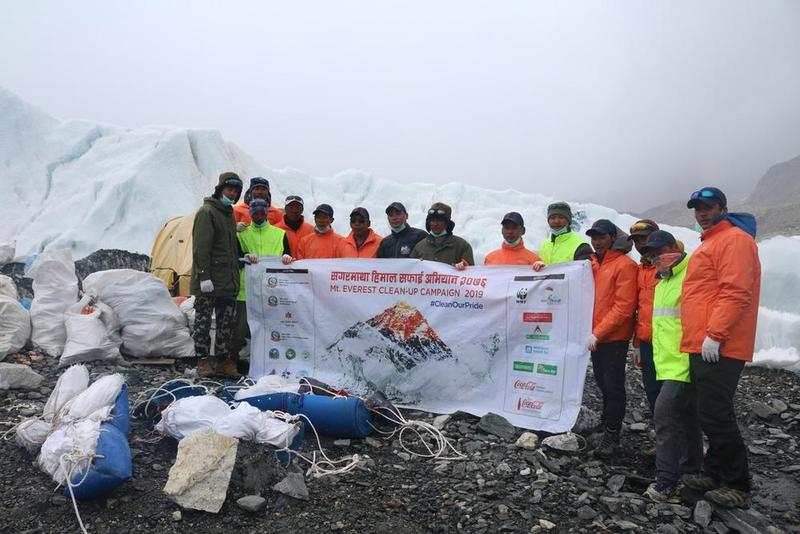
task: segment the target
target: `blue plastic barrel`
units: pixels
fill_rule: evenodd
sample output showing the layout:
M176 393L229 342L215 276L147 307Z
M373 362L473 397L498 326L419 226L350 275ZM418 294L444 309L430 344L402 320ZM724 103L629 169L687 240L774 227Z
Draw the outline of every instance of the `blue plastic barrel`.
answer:
M86 477L73 491L76 499L81 500L99 498L107 495L113 490L130 479L132 475L132 459L127 437L113 424L106 422L101 424L96 450L97 457L92 461L89 467L89 472ZM83 471L74 474L71 480L73 484L78 484L83 477ZM64 495L69 498L69 488L64 488Z

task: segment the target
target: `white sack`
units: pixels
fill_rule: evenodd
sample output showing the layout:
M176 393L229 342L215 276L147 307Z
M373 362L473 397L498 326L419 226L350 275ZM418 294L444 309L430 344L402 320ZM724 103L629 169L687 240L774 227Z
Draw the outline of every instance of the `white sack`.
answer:
M87 294L79 302L68 307L65 313L65 323L67 334L67 342L60 359L59 365L64 366L79 362L99 360L108 361L115 361L121 358L119 351L120 341L116 333L118 326L111 308L99 301L93 302L94 311L89 314L83 314L82 310L92 302L92 296Z
M16 285L12 278L5 275L0 275L0 296L4 296L10 298L14 300L18 300L18 293Z
M118 373L101 377L85 390L71 400L63 420L70 421L83 420L89 418L101 421L107 419L115 401L120 392L124 382L123 376Z
M44 407L42 416L45 421L53 421L54 417L69 400L86 390L88 388L90 379L88 369L83 365L75 365L70 367L65 371L60 376Z
M195 296L191 296L184 301L179 305L179 308L186 318L190 332L194 332L194 326L196 313L195 312L194 306L196 298Z
M231 411L227 403L216 397L209 395L186 397L173 402L162 412L160 421L155 425L155 429L159 432L179 440L198 430L212 427L215 420L226 415Z
M300 387L299 383L289 381L279 375L276 374L272 375L263 375L254 385L238 390L235 395L235 399L239 400L256 396L284 392L297 393Z
M121 326L122 351L135 357L194 357L194 345L190 335L186 317L172 300L163 282L152 274L128 269L119 269L96 272L90 275L83 282L84 291L95 296L113 309Z
M51 476L56 483L65 485L70 474L68 470L74 467L74 472L76 473L87 467L96 449L97 440L99 435L101 421L97 420L85 419L74 423L60 426L51 433L42 445L38 460L39 467ZM76 458L84 458L77 462Z
M213 429L218 433L223 435L271 445L280 448L288 447L299 431L299 427L276 418L272 412L268 411L263 412L257 408L247 403L240 403L236 408L214 422Z
M23 421L17 426L15 437L15 442L24 448L30 453L34 453L38 451L47 438L51 428L51 424L39 419L31 418Z
M0 266L10 263L14 260L15 254L15 242L4 242L0 244Z
M78 300L78 283L71 251L64 249L40 253L25 275L33 280L34 297L31 305L32 341L52 356L60 356L66 342L66 330L64 322L64 310Z
M24 347L31 335L31 322L29 313L15 298L11 298L4 296L0 296L0 361L8 354L17 352Z

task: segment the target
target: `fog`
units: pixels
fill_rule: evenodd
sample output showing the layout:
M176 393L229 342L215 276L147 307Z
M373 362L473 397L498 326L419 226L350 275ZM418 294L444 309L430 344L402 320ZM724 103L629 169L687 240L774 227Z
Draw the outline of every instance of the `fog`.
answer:
M86 118L120 125L171 124L216 128L268 167L295 167L321 176L356 167L377 176L408 182L459 182L600 203L633 212L685 195L703 185L720 185L734 198L746 195L770 165L800 155L800 3L792 1L649 2L405 1L213 2L5 2L0 27L0 84L60 118Z

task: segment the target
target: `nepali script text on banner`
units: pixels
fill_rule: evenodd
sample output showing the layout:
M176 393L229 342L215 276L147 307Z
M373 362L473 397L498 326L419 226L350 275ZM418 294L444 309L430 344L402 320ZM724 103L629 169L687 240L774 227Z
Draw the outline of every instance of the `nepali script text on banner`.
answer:
M589 262L583 261L549 267L538 273L525 266L468 267L464 272L442 263L405 259L349 259L296 261L287 268L274 258L264 258L257 264L246 268L247 311L252 340L250 376L255 379L267 374L279 374L292 381L307 375L360 396L378 388L397 405L439 413L450 413L459 410L481 416L489 412L501 414L518 427L560 433L572 429L580 408L588 357L586 343L591 332L594 284Z

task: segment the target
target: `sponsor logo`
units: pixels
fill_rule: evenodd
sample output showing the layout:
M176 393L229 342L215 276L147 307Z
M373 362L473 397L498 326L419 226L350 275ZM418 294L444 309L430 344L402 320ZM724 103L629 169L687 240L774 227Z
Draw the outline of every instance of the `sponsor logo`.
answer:
M558 365L540 363L536 365L536 373L541 374L555 376L558 374Z
M279 359L280 355L279 349L275 348L271 348L269 352L269 358L272 359Z
M528 294L528 288L520 288L516 294L516 302L519 304L523 304L526 302Z
M525 354L549 354L549 350L547 347L530 345L525 345Z
M532 323L552 323L552 312L523 312L523 322Z
M302 352L302 359L306 361L310 360L311 359L311 355L310 351L306 351L308 350Z
M529 362L513 361L513 370L516 371L534 373L534 363Z
M517 401L517 410L527 410L538 411L542 409L544 405L542 401L526 398L520 397Z
M277 342L281 340L281 336L280 332L276 331L272 331L271 334L271 340Z
M278 281L277 277L269 277L267 280L267 285L269 288L273 288L277 287L278 283Z
M402 245L399 252L400 256L406 256L410 255L411 251L411 248L407 245Z
M531 381L516 380L513 385L514 389L524 390L529 391L534 391L536 388L536 382Z
M276 307L278 304L278 298L275 296L269 296L267 300L269 306L272 307Z
M544 294L540 301L549 305L555 305L561 303L561 299L552 286L548 286L544 288Z
M286 320L291 320L293 317L293 315L291 311L287 311L284 316Z
M550 337L548 333L550 330L552 325L544 324L537 324L533 332L525 336L527 340L545 341L549 341Z
M290 348L286 350L285 355L285 356L287 360L292 360L296 358L296 352L295 350Z

